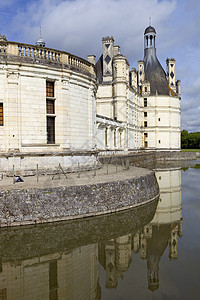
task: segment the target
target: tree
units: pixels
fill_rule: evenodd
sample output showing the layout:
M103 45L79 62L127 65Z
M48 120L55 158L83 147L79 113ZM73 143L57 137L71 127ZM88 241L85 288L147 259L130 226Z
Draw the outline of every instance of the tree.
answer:
M181 133L181 148L184 149L200 149L200 132L196 132L188 133L188 131L184 130L182 130Z

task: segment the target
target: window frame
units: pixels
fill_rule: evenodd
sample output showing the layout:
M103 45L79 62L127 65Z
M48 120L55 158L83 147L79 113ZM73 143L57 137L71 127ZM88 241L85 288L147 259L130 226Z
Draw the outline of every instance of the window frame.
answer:
M54 83L56 82L47 80L46 83L46 98L54 98L55 96L55 88Z
M0 105L0 126L4 126L4 115L3 102L1 102Z

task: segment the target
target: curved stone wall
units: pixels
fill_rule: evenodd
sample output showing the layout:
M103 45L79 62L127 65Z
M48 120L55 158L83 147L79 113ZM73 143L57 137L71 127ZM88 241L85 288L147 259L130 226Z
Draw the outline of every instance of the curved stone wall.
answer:
M98 183L90 185L84 185L41 189L15 190L0 191L0 227L41 223L57 221L80 218L99 215L107 213L117 212L150 202L156 199L159 195L159 187L154 172L146 170L144 175L123 180Z
M0 52L0 86L1 94L0 103L2 108L1 115L0 137L1 141L0 148L0 163L1 171L8 174L14 168L16 173L33 171L38 163L44 172L52 169L60 163L63 168L72 170L76 169L78 164L84 168L91 168L97 158L91 155L95 147L95 136L94 132L95 112L95 101L96 79L94 65L89 62L68 53L46 48L20 44L5 41L4 46L5 51ZM0 51L2 44L0 41Z

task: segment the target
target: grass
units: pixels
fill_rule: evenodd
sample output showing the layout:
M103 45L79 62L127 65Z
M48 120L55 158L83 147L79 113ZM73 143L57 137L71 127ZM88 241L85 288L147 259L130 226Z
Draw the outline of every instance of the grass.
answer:
M181 149L181 152L200 152L200 149Z

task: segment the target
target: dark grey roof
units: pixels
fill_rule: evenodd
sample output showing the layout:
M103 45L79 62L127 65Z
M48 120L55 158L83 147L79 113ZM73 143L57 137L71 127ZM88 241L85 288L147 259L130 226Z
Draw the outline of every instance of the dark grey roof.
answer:
M154 27L150 26L148 26L145 30L144 34L151 33L149 32L154 32L156 35L156 31Z
M102 83L103 79L103 55L101 55L101 56L97 62L95 66L96 66L97 81L98 83Z
M150 82L150 94L153 95L157 95L155 94L162 95L168 95L170 94L170 90L168 86L168 82L166 78L166 74L157 58L155 48L148 48L150 49L145 49L144 63L145 79L146 80Z

